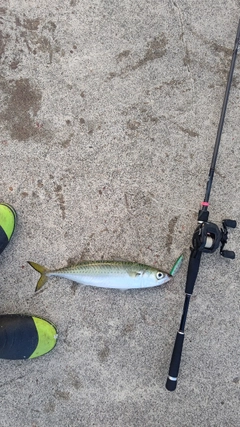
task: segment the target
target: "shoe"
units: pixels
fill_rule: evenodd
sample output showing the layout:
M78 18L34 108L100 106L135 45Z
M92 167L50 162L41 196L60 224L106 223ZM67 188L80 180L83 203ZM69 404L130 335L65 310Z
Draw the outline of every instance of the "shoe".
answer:
M32 359L43 355L51 351L55 347L58 335L56 327L51 323L41 318L32 316L16 314L9 314L5 315L0 315L0 358L3 359L17 360L22 359Z
M1 202L0 207L0 255L6 247L10 240L12 236L15 229L16 222L17 216L16 212L13 207L7 204Z

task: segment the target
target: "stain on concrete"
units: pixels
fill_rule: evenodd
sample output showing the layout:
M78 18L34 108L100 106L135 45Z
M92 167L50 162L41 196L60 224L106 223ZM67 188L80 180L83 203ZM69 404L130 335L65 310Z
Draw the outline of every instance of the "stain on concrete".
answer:
M50 56L52 55L53 51L52 49L50 40L45 36L40 36L42 37L38 37L38 39L36 41L36 45L37 49L43 52L44 53L49 52Z
M174 88L180 86L184 83L184 80L172 79L168 81L164 81L160 86L155 87L155 90L161 90L163 87L168 86L171 88Z
M128 200L128 196L125 192L124 195L124 199L127 210L131 209L130 208L130 206Z
M6 14L7 12L7 8L3 7L0 7L0 16L2 16Z
M5 51L6 41L10 36L6 32L6 35L1 29L0 32L0 58L2 58ZM0 7L0 24L4 24L3 23L5 19L6 18L3 18L7 11L7 9L3 7Z
M152 202L151 198L148 194L143 192L144 191L139 190L136 194L134 194L132 198L129 200L130 208L138 210L139 209L147 208L147 210L151 208L152 204Z
M72 295L75 295L78 287L80 286L76 283L74 282L73 282L70 287Z
M129 120L127 123L127 128L130 130L137 130L141 124L140 122L132 120Z
M202 42L208 46L210 46L214 51L218 53L222 53L228 58L232 56L232 48L228 48L218 43L208 39L203 35L199 33L198 33L192 29L192 34L202 41Z
M56 405L55 401L53 401L52 399L47 403L49 404L45 405L45 409L46 413L51 413L55 411Z
M201 57L200 66L209 70L215 75L220 76L221 82L222 85L226 86L226 81L229 70L229 65L231 60L232 52L232 48L227 47L217 42L213 42L213 41L208 39L203 35L198 33L192 29L192 34L200 40L207 46L208 50L212 49L211 50L215 58L218 57L219 62L214 61L214 65L209 64L209 61L204 61L204 57ZM237 83L233 81L233 86Z
M181 127L183 126L178 126L180 130L186 134L187 134L191 137L195 137L199 136L199 133L196 132L187 128Z
M1 29L0 32L0 57L1 59L5 51L5 48L6 44L5 40L7 37L7 35L4 35Z
M50 20L48 21L41 27L41 20L38 18L35 19L21 18L16 15L15 20L16 29L15 31L18 42L22 41L22 45L26 45L29 54L37 55L40 52L49 54L49 63L52 63L53 55L54 53L58 53L60 56L64 56L65 52L61 48L56 39L54 33L57 27L56 23Z
M21 78L18 80L2 80L1 85L3 92L5 95L5 102L6 106L4 111L0 113L0 118L4 121L12 139L20 141L25 141L39 133L39 130L36 125L35 121L35 117L41 106L41 102L42 94L39 88L33 86L29 79L25 78Z
M40 23L40 19L38 18L33 19L25 18L24 18L22 23L19 18L20 17L16 17L15 20L15 22L17 26L21 26L26 29L32 31L37 31Z
M61 143L61 144L63 148L67 148L70 144L74 135L74 133L71 133L68 138Z
M228 48L219 44L215 42L210 42L211 47L217 52L219 53L223 53L227 58L231 57L232 53L232 49L230 48Z
M43 26L42 29L43 31L46 30L50 33L52 33L52 35L55 31L57 27L58 26L54 23L56 22L51 21L47 21Z
M183 58L183 62L184 66L188 67L191 63L191 61L190 54L188 49L186 46L185 55Z
M220 171L216 168L214 173L219 176L223 179L226 179L226 175L223 174L219 172Z
M105 362L108 357L110 353L110 350L107 344L105 344L103 348L98 352L98 356L101 363Z
M20 62L18 59L16 59L12 61L9 66L11 66L9 67L13 70L17 69Z
M65 200L62 191L62 186L58 184L56 184L54 188L55 193L56 193L62 215L62 218L65 219L66 215L65 210L66 212L65 204Z
M154 39L147 43L147 47L144 56L138 60L135 64L129 64L118 73L114 72L110 72L107 79L111 79L115 77L121 77L130 71L134 71L141 67L145 65L150 61L153 61L162 57L166 54L167 48L167 40L166 36L162 32L162 34L154 38ZM129 56L130 52L126 50L119 54L117 58L117 63L125 57Z
M82 381L75 375L75 377L73 377L71 382L73 386L76 390L78 390L83 387Z
M21 192L21 196L24 198L25 198L30 194L27 192Z
M158 59L162 57L166 54L167 39L165 35L161 34L160 36L155 38L151 41L148 43L148 47L145 54L143 58L138 61L133 67L133 69L140 67L145 64L149 61L154 61L152 60Z
M166 117L162 115L158 117L154 115L152 115L150 108L146 108L140 104L141 105L135 104L130 104L130 106L121 111L122 115L126 116L127 124L127 130L135 131L136 130L144 123L149 123L155 124L162 120L166 121ZM146 91L146 96L151 95L150 91ZM141 120L134 120L134 116L135 117ZM132 117L131 119L127 120L128 116ZM155 89L160 89L160 87L159 87ZM128 135L129 137L129 132Z
M40 188L43 188L43 183L41 179L40 178L37 182L37 186Z
M152 319L152 318L148 313L143 311L142 309L140 313L141 315L141 317L144 323L149 326L154 326L156 323L156 321Z
M176 224L178 219L178 216L174 216L169 222L168 227L168 233L166 243L168 253L170 253L173 240L174 230Z
M79 256L74 256L76 257L69 257L67 260L67 267L71 267L77 265L79 263L80 263L81 260L80 260ZM78 288L78 285L77 286Z
M123 72L119 73L114 72L110 72L108 76L108 79L112 79L116 77L120 76L124 73Z
M152 204L152 202L151 198L147 193L146 195L143 191L139 190L138 192L134 194L130 193L125 193L124 196L126 206L129 212L135 215L137 213L141 214L142 210L146 209L147 212L149 212L151 208Z
M125 325L122 331L122 334L120 335L125 336L129 334L135 330L136 329L134 324L133 323L129 323Z
M62 390L56 390L55 393L55 397L58 399L69 400L70 398L70 393Z
M130 50L126 50L122 51L122 52L118 54L117 58L117 62L119 62L123 60L125 58L129 56L130 52Z

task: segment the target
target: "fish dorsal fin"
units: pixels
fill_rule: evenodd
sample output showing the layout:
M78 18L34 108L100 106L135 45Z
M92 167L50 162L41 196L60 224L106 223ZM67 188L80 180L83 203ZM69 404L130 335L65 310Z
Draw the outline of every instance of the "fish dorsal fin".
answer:
M109 259L109 261L116 262L120 262L127 263L131 262L133 263L137 263L137 262L134 258L132 261L132 258L130 262L129 259L130 258L126 258L119 256L110 256Z

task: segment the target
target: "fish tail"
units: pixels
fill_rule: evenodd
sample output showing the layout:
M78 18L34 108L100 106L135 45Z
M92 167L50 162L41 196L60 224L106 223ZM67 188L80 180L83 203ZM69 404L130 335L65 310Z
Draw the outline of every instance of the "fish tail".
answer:
M49 270L43 266L33 262L29 261L28 262L35 270L41 274L41 276L37 283L37 285L35 291L36 292L42 288L46 282L47 282L48 278L46 274Z

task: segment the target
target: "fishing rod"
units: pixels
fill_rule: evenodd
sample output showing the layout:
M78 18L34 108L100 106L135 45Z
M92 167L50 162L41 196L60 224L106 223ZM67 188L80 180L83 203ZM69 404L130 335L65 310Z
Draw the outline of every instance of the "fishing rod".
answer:
M190 299L192 294L199 270L202 253L213 253L220 247L220 253L224 258L235 259L235 252L223 249L228 240L228 227L232 228L236 228L236 221L228 219L223 220L221 229L215 224L208 221L209 214L208 210L210 194L214 175L217 158L222 132L227 106L233 75L235 64L240 42L240 20L239 20L229 73L220 119L209 173L204 200L201 204L201 208L198 213L198 225L192 237L192 244L188 267L185 291L185 300L179 329L177 333L172 355L166 386L167 390L172 391L176 389L184 339L184 333Z

